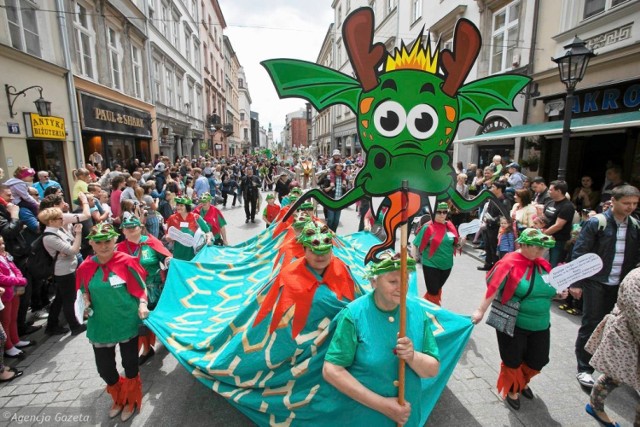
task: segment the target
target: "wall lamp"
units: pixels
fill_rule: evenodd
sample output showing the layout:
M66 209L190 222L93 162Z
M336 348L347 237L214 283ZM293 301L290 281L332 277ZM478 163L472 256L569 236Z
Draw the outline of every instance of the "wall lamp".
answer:
M43 88L37 85L31 86L18 92L15 87L7 84L5 84L5 90L9 107L10 117L12 118L18 114L13 112L13 107L19 95L22 95L26 97L26 93L28 90L36 88L40 94L40 98L35 101L34 102L39 115L44 116L51 116L51 102L45 100L42 96Z

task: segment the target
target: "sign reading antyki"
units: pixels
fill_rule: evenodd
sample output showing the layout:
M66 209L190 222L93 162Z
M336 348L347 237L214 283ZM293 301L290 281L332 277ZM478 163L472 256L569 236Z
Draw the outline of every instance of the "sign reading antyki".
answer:
M113 102L84 93L81 93L81 98L83 117L83 130L139 136L147 138L151 136L151 115L144 111L133 108L129 106Z
M143 119L127 115L125 115L96 107L94 110L94 115L95 119L104 121L108 121L135 127L144 128L144 123Z
M66 135L65 122L63 118L50 116L44 117L34 113L30 113L30 123L31 137L36 138L45 139L66 140Z

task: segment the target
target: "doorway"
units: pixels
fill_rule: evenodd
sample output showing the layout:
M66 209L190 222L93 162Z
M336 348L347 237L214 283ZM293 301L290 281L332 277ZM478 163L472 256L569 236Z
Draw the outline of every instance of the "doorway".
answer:
M61 185L67 202L70 202L70 188L67 179L67 171L64 154L63 142L58 141L38 140L28 139L27 142L28 153L30 165L37 171L45 170L49 172L51 180L57 181Z

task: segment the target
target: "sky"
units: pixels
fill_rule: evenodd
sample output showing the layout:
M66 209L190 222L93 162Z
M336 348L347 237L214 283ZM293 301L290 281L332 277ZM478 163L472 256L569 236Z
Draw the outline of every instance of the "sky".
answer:
M245 72L252 102L251 109L259 114L260 125L266 129L272 124L274 140L279 141L281 131L285 124L285 115L304 107L305 101L301 99L280 99L267 72L260 64L262 60L280 58L292 58L315 62L329 26L333 21L333 11L330 0L218 0L227 25L224 34L228 37Z

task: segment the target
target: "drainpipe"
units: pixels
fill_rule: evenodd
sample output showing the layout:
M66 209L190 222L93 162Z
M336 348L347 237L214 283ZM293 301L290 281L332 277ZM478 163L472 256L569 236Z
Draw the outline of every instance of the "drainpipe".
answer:
M70 51L70 47L67 30L66 14L64 12L64 5L63 0L56 0L57 17L59 24L60 31L63 50L64 66L67 70L66 75L67 90L72 122L72 133L74 140L74 150L76 158L77 167L84 167L84 157L82 151L82 136L80 130L80 122L74 81L73 77Z
M530 49L528 63L527 67L530 75L533 74L534 69L535 51L537 36L537 30L539 15L539 0L534 0L534 11L532 33L532 43ZM523 125L528 124L528 117L531 99L531 84L529 84L525 96L525 100L523 112ZM522 160L524 153L525 144L521 142L517 159Z

